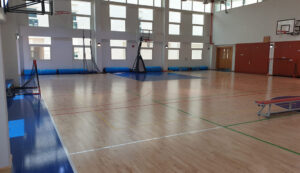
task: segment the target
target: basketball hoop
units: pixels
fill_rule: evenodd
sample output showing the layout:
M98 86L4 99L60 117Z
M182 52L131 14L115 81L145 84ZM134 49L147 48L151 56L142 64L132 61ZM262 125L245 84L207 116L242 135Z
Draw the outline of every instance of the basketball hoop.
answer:
M71 14L71 12L67 11L55 11L54 15L62 15Z

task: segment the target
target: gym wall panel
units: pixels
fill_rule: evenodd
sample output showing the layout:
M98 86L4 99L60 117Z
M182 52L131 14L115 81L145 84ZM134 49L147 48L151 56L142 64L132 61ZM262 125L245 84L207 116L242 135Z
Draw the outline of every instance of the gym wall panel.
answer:
M238 72L244 73L261 74L266 74L268 73L269 65L269 55L270 51L269 48L269 43L248 43L246 44L237 44L236 47L235 67L235 71Z
M287 42L276 42L275 45L274 60L273 69L273 73L274 75L287 76L300 76L300 41L291 41Z

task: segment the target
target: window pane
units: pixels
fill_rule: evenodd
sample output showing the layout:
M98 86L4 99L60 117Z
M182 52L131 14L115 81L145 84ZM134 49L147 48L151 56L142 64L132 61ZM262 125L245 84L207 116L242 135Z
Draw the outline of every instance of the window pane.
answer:
M157 7L161 7L161 0L154 0L154 4L155 2L154 6Z
M179 50L168 50L168 59L171 60L179 60Z
M192 50L192 59L197 60L201 60L202 58L202 50Z
M145 48L153 48L153 42L142 42L142 46L140 47Z
M192 9L192 1L182 1L182 10L186 10L191 11Z
M215 2L215 11L220 11L220 2Z
M29 26L38 27L49 27L49 19L48 15L43 15L29 14L28 17L29 15L28 19L29 17Z
M203 47L203 43L191 43L191 47L192 49L195 48L197 49L198 48L202 49Z
M178 24L169 24L169 35L180 35L180 25Z
M79 46L83 46L83 38L72 38L72 44L76 46L76 45ZM86 46L90 46L91 39L89 38L85 38L84 41L85 39L85 44Z
M126 49L124 48L111 48L111 59L114 60L126 60Z
M127 40L110 40L110 46L113 47L126 47L127 46L126 41Z
M139 8L139 19L142 20L148 20L152 21L153 19L153 9Z
M127 3L132 4L137 4L137 0L127 0Z
M204 15L198 14L193 14L192 18L192 22L193 24L204 25Z
M84 58L84 53L83 49L84 51L83 47L74 47L74 53L73 55L75 60L83 60ZM89 47L88 47L86 48L85 49L85 56L86 60L91 60L91 51Z
M243 0L232 0L232 8L234 8L243 6Z
M74 16L73 17L73 29L90 29L90 17Z
M140 22L140 29L143 30L150 30L150 33L153 33L152 32L152 22ZM147 33L149 33L149 32L142 31L142 32Z
M204 6L203 2L195 1L193 1L193 11L204 12Z
M193 36L203 36L203 27L201 26L193 26Z
M152 60L152 49L141 49L141 53L143 60Z
M29 41L29 44L35 44L46 45L50 45L51 43L51 37L42 37L34 36L30 36L28 37Z
M139 0L139 5L152 6L153 6L153 0Z
M111 19L111 31L115 31L124 32L126 31L125 20L115 19Z
M181 9L181 0L169 0L169 8L174 9Z
M247 5L257 3L257 0L245 0L245 5Z
M124 6L114 5L110 5L110 17L121 18L126 18L126 7Z
M126 3L126 0L110 0L111 2L115 2Z
M205 4L205 12L207 13L211 13L211 3L207 3L209 4Z
M90 2L82 1L76 1L72 0L71 3L72 13L75 14L87 15L91 15L91 4Z
M168 42L168 48L180 48L180 42Z
M180 23L181 21L181 13L180 12L176 12L170 11L169 14L169 22L176 23Z
M50 47L34 46L30 46L31 57L32 59L43 60L50 60L51 58L50 51Z

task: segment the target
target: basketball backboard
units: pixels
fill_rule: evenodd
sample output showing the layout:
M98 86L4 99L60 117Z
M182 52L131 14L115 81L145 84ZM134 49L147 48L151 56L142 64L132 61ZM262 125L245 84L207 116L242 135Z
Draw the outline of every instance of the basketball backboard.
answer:
M294 33L295 23L295 19L287 19L285 20L281 20L277 21L277 26L276 33L277 35L286 34L292 34Z
M4 12L16 13L35 14L44 14L53 15L53 0L28 0L24 1L14 0L1 0L1 6L4 10Z

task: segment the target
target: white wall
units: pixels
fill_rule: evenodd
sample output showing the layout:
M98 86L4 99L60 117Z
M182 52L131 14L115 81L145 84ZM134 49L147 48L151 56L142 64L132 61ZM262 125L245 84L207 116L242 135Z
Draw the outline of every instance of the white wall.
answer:
M191 35L192 31L192 12L186 11L182 12L182 18L181 31L182 35L178 36L167 36L168 28L164 21L168 21L168 10L164 8L158 8L154 7L154 21L153 26L154 34L152 38L154 42L153 57L153 61L146 60L145 62L146 66L161 66L166 68L169 66L192 66L209 65L209 45L205 44L203 51L203 60L191 60L191 51L189 47L191 42L200 42L209 43L209 31L210 15L206 15L205 20L204 37L194 37ZM95 21L93 36L96 42L101 42L102 47L95 47L96 61L101 69L104 67L131 67L136 57L137 49L137 39L136 32L139 24L138 21L138 8L143 6L139 6L127 4L126 32L110 32L109 7L109 3L98 0L94 1L92 0L95 10L95 18L91 19ZM19 48L21 60L19 65L21 69L30 69L32 65L32 61L30 57L30 52L28 42L28 36L52 36L52 41L51 52L52 56L50 61L38 61L38 66L40 69L77 68L82 68L82 61L77 60L73 60L72 37L82 37L82 30L72 30L72 15L57 15L51 16L49 22L51 27L47 28L29 27L27 15L16 14L18 17L18 28L20 36L20 48ZM109 39L122 39L127 40L127 59L122 61L118 60L111 60L110 53ZM182 42L182 45L180 53L180 60L176 61L167 61L167 52L164 47L165 43L169 40ZM71 11L71 7L70 0L61 0L59 1L55 1L55 10L62 10ZM166 4L168 7L168 0L167 0ZM131 48L133 44L135 48ZM142 8L147 8L146 6Z
M4 66L2 50L2 33L1 35L2 28L2 24L0 24L0 152L1 150L0 159L0 168L10 167L10 148L8 132L8 118L7 109L6 96L5 85Z
M216 12L214 16L213 28L214 42L215 45L224 45L240 43L245 43L262 42L264 36L271 36L271 42L280 41L296 40L300 40L300 36L280 35L276 35L277 20L289 19L294 18L300 20L299 6L300 4L299 0L264 0L264 2L243 7L227 10L230 12L226 15L224 11L220 12Z

